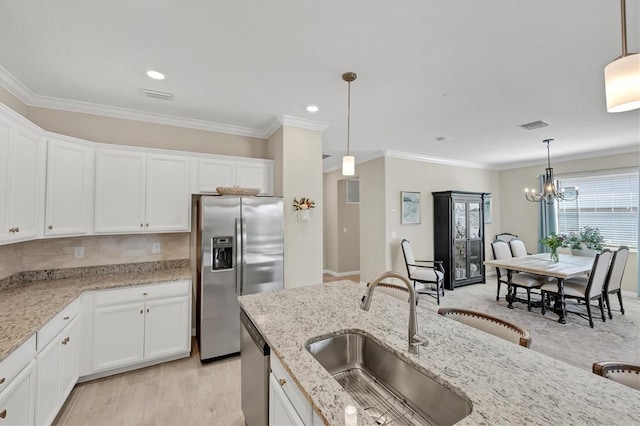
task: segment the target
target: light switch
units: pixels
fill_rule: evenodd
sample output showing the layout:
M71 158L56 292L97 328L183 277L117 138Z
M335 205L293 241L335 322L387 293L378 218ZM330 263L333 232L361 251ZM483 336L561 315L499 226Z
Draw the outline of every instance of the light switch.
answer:
M74 257L77 258L83 258L84 256L84 247L75 247L74 252Z
M343 233L347 233L347 229L345 226L343 229Z
M397 233L396 231L392 231L391 234L391 238L393 239L397 238Z
M391 216L396 216L396 209L392 209L390 210Z
M152 252L153 254L157 254L161 252L161 244L159 243L153 243L152 248Z

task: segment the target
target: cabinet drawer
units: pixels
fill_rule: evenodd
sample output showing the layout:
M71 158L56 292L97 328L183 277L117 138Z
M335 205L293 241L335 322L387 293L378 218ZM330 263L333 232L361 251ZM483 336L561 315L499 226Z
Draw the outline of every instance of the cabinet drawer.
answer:
M270 359L271 369L273 374L277 380L278 384L282 389L300 417L305 425L312 425L312 407L303 394L279 360L272 352Z
M28 365L34 358L36 353L36 335L34 334L25 342L5 359L0 364L0 393L7 387L14 377L16 377L24 367Z
M113 305L138 301L142 301L179 296L188 295L190 291L191 281L189 280L178 281L158 284L145 285L116 289L99 291L95 293L94 302L96 307L101 306Z
M65 308L37 332L37 350L38 352L44 348L57 334L79 314L81 304L80 303L80 298L77 298Z

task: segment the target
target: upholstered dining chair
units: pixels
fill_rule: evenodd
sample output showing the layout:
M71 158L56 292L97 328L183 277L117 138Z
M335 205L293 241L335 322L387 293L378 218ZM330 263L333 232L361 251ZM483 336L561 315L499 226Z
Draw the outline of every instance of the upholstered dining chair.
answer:
M442 261L416 260L410 242L403 238L401 245L407 271L408 277L413 283L417 293L422 294L426 294L435 297L438 305L440 301L440 291L444 298L444 269ZM435 290L433 293L429 290Z
M594 327L590 304L592 300L598 300L602 321L606 321L603 307L604 291L606 280L609 272L610 262L613 254L610 250L606 249L596 255L590 275L585 286L583 282L569 279L564 281L564 295L565 299L572 298L585 302L587 314L575 311L567 311L588 319L590 327ZM552 294L557 301L558 296L558 285L554 282L545 283L541 288L542 298L542 314L544 315L547 307L548 295Z
M640 391L640 364L615 361L601 361L593 364L592 369L593 373L612 380Z
M508 285L508 293L514 297L507 297L509 304L509 308L512 308L512 301L522 301L515 297L518 288L523 288L527 293L527 309L531 312L531 290L541 287L546 281L546 277L522 272L512 272L511 282L509 282L506 269L496 268L497 280L497 288L496 301L499 301L500 289L502 283ZM494 259L503 259L513 257L509 243L501 240L495 240L491 245Z
M524 242L520 239L516 237L516 238L511 239L509 242L510 249L513 257L519 257L526 256L529 254L526 249Z
M609 318L612 319L611 307L609 297L610 294L617 294L620 306L620 310L623 316L624 314L624 309L621 292L621 285L624 272L629 252L629 248L625 246L621 246L614 254L611 263L605 286L603 290Z
M530 333L526 330L516 325L499 318L480 312L463 309L451 308L439 308L438 314L445 316L470 326L517 344L524 347L529 348L532 338Z
M517 238L518 237L517 235L506 232L505 233L501 233L496 235L495 238L495 240L499 240L507 242L511 241L513 238Z

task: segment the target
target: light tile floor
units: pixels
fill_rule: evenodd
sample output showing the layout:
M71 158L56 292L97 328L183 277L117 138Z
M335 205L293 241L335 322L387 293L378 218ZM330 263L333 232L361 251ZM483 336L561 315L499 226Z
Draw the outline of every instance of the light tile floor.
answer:
M193 344L191 357L77 385L72 392L65 405L56 419L54 425L207 425L244 426L244 419L240 404L240 356L204 364L200 362L196 344Z

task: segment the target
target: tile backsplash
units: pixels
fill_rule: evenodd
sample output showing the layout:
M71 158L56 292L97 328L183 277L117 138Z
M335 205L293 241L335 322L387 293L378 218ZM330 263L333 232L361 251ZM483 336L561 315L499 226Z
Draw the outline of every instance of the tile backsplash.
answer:
M0 279L7 277L19 272L75 267L181 259L189 258L190 238L190 233L173 233L169 234L119 235L108 235L34 240L25 242L0 246ZM75 251L76 247L82 247L84 254L84 258L75 258ZM160 244L160 253L152 253L154 244Z

